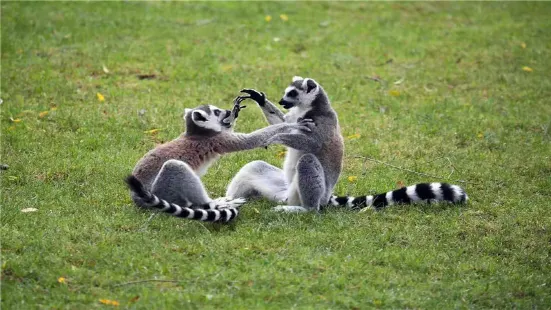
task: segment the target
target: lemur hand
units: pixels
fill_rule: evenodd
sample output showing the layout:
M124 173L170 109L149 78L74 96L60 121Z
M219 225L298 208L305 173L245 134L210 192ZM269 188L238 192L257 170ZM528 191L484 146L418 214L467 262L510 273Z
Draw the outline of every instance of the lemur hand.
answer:
M302 130L307 132L311 132L314 127L316 126L313 120L314 119L306 119L300 118L296 121L298 122L294 125L298 125L294 129Z
M282 144L282 142L280 138L280 134L277 134L267 139L265 144L264 147L266 149L268 149L268 146L274 144Z
M259 105L263 107L266 101L266 97L265 93L256 91L257 90L251 89L243 89L239 92L242 92L247 94L250 96L243 96L243 98L249 98L255 101Z
M312 130L315 126L315 124L312 119L301 119L299 122L295 123L284 123L280 124L288 131L297 130L304 132L311 132ZM280 133L284 133L286 132L282 132Z
M243 96L237 96L234 100L234 105L232 113L233 113L235 119L236 118L237 118L240 111L242 109L246 108L246 106L241 106L240 103L249 97Z

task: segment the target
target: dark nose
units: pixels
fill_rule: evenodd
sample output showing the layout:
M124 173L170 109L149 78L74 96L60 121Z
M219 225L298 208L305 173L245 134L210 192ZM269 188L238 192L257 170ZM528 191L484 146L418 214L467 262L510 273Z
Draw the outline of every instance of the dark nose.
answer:
M282 98L279 102L280 105L285 105L286 103L287 102L283 99Z
M229 117L231 115L231 111L230 110L226 110L226 114L225 118Z

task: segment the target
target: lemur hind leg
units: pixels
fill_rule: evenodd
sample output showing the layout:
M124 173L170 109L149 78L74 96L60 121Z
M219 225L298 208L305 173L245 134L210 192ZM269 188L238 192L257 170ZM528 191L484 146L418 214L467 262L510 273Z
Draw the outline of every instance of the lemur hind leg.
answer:
M153 183L151 192L160 198L173 203L183 206L190 202L194 205L203 205L208 203L211 201L199 177L194 172L188 164L182 161L172 159L165 162Z
M279 206L275 208L276 211L293 212L320 211L320 202L326 194L325 177L322 165L316 157L312 154L304 154L299 160L297 164L295 178L291 187L295 184L300 200L300 205L293 205L296 203L289 198L289 206Z
M226 197L240 197L244 198L261 197L278 202L284 202L287 198L287 190L288 186L283 171L280 169L263 161L254 161L243 166L230 183L226 192Z

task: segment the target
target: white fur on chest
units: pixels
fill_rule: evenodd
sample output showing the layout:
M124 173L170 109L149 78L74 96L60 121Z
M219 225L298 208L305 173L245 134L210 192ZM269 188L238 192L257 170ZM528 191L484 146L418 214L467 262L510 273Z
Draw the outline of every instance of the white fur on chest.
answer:
M293 178L296 173L296 169L297 163L300 158L303 154L301 151L288 147L286 157L284 163L284 172L286 179L289 184L291 183ZM301 109L298 107L293 107L285 116L285 123L296 123L298 119L304 116L308 111L308 109ZM291 133L299 133L299 130L292 130Z
M292 148L288 148L287 151L284 163L284 174L289 185L290 184L291 184L293 178L296 172L296 169L297 163L301 156L303 155L302 152Z
M299 118L304 116L308 110L301 109L297 107L293 107L289 112L290 113L285 114L285 122L288 123L296 123L298 119Z
M220 155L217 154L207 160L203 163L197 168L196 173L199 177L202 177L208 170L208 168L220 158Z

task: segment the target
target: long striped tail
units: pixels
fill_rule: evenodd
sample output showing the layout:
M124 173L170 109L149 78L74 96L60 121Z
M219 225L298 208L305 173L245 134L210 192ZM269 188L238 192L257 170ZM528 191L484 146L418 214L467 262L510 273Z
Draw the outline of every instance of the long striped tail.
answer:
M371 208L378 210L396 204L413 204L422 203L445 202L456 204L466 203L468 199L466 192L460 187L456 185L452 185L445 183L422 183L406 187L396 190L374 195L354 197L344 196L332 196L328 205L337 206L344 206L348 208L355 209Z
M193 205L190 201L183 207L165 200L161 199L147 190L139 180L135 176L130 175L125 180L130 189L138 197L134 200L140 207L155 208L162 212L167 213L173 216L209 222L228 222L237 217L239 211L239 207L247 201L243 198L233 199L228 199L220 198L203 205Z

